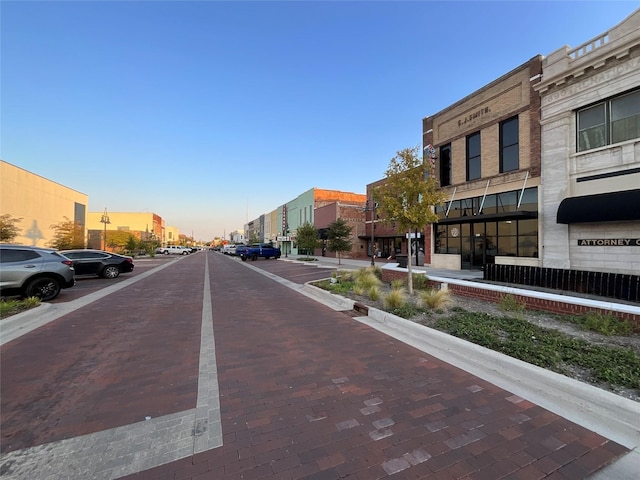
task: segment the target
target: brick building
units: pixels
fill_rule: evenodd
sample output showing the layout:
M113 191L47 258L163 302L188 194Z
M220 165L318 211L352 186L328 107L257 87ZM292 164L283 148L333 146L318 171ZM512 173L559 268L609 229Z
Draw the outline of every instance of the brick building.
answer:
M465 269L481 268L485 263L502 263L537 266L539 247L539 189L541 181L540 148L540 98L534 87L540 80L542 69L542 56L537 56L477 91L439 112L423 119L423 146L432 145L436 150L435 170L441 189L445 192L447 201L436 209L439 217L438 223L425 229L426 262L438 268Z

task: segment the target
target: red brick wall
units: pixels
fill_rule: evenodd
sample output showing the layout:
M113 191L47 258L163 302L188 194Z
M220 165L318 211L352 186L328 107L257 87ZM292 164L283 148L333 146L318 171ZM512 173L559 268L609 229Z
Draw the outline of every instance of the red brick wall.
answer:
M621 312L615 312L608 310L574 304L557 300L552 300L536 298L523 295L512 295L518 302L526 304L529 309L549 312L561 314L582 314L590 311L594 311L606 314L612 314L618 318L626 320L634 324L636 332L640 333L640 315ZM498 303L504 297L504 293L473 286L465 286L453 284L448 284L449 291L453 294L461 296L465 296ZM385 282L390 282L395 279L404 279L408 276L406 272L382 269L382 280ZM431 285L436 288L440 288L441 282L430 281Z

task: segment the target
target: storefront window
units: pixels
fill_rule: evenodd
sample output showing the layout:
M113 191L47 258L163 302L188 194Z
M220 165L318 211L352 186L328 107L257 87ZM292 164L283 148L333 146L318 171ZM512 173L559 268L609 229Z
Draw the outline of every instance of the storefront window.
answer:
M499 213L512 212L516 211L517 204L518 198L518 192L514 191L506 192L498 194L497 211Z
M482 214L488 215L497 213L496 204L496 198L497 198L495 194L491 194L486 196L484 202L482 210Z
M532 187L534 188L529 188L525 189L522 198L519 211L538 211L537 187Z

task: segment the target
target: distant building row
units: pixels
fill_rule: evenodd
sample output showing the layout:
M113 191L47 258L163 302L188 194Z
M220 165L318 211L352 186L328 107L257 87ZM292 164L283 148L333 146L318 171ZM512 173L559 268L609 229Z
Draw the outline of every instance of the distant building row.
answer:
M425 253L415 261L440 268L478 268L487 263L496 263L636 274L640 271L640 9L617 26L576 48L562 47L545 58L538 56L436 114L422 119L423 145L435 148L435 172L448 201L437 209L439 222L420 231L413 250ZM377 217L383 212L363 211L366 198L373 204L373 191L384 179L366 186L366 197L354 195L350 202L337 201L328 211L312 190L245 225L245 234L269 241L283 236L283 246L296 254L295 231L307 219L321 231L336 216L354 220L354 255L366 255L373 251L384 257L407 251L405 234Z
M443 110L422 120L423 146L435 149L435 174L448 200L436 209L440 220L412 236L418 263L449 269L479 268L486 263L495 263L636 274L640 271L640 9L615 27L576 48L562 47L545 58L539 55ZM383 179L366 186L366 194L313 188L253 220L232 235L233 241L274 241L287 253L299 254L295 231L307 221L315 226L323 240L314 255L326 255L325 229L339 217L353 227L353 256L391 256L408 251L406 235L384 221L384 212L365 207L375 204L374 189ZM22 244L40 241L49 225L61 221L62 215L80 222L84 217L89 235L105 227L100 212L86 214L87 196L2 162L2 212L24 218ZM163 219L154 214L110 213L110 229L125 229L159 237L163 243L178 243L178 231L165 227Z

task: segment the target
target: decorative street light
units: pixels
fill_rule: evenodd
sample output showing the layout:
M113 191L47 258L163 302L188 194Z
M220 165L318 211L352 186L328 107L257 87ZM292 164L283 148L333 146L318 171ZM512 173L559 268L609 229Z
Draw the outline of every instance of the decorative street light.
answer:
M107 212L107 208L105 206L104 212L101 218L100 223L103 223L104 225L103 247L103 250L107 251L106 250L106 244L107 246L106 240L107 224L110 224L110 220Z
M285 241L283 244L283 245L285 248L285 258L288 258L288 246L286 242L288 242L289 238L288 237L289 230L289 226L287 222L285 225L284 233Z

